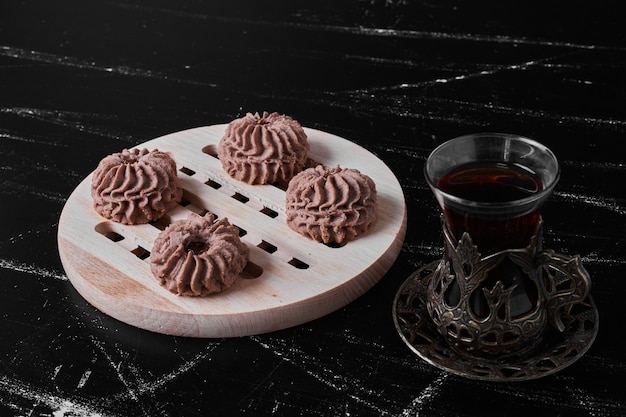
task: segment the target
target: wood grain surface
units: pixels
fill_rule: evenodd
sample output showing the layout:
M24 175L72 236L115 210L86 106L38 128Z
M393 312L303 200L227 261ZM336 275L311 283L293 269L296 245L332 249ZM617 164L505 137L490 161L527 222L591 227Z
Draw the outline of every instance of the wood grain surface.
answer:
M285 218L285 191L273 185L252 185L230 178L214 155L226 126L222 124L178 132L140 144L139 148L158 149L171 155L177 163L184 201L155 223L140 225L124 225L107 220L94 211L91 195L91 174L82 181L67 201L60 217L58 237L59 253L69 279L82 296L103 312L134 326L165 334L196 337L226 337L250 335L279 330L315 319L346 305L368 290L387 272L399 253L406 229L406 211L402 189L390 169L374 155L352 142L318 130L305 129L310 145L309 159L327 165L358 169L373 179L377 186L377 220L366 233L343 245L325 245L296 233L287 226ZM242 239L251 249L249 262L243 274L229 290L206 297L185 297L173 295L160 286L150 272L149 253L158 234L170 222L186 218L191 213L202 214L208 210L221 218L226 217L242 231Z

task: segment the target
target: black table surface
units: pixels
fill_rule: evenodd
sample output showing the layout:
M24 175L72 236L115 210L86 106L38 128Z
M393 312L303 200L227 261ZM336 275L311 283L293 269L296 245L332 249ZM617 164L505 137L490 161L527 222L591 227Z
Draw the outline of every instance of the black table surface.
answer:
M626 131L626 37L620 10L599 2L486 2L390 0L227 2L157 0L150 2L106 0L80 1L4 1L0 9L0 416L168 416L235 415L370 416L626 416L624 333L626 285L626 159L622 144ZM195 339L156 334L126 325L98 311L76 292L63 270L56 243L59 215L70 193L104 156L169 133L199 126L226 123L247 113L266 110L288 114L306 126L336 134L364 147L388 164L403 188L408 212L408 229L399 257L379 283L351 304L312 322L268 334L222 339ZM442 241L438 206L423 177L423 165L432 148L449 138L482 131L508 132L531 137L551 147L561 162L562 178L543 209L546 246L570 254L580 254L593 282L592 294L600 314L600 328L594 344L582 358L556 374L525 382L478 382L445 372L421 360L403 343L394 326L390 307L398 288L412 271L442 256Z

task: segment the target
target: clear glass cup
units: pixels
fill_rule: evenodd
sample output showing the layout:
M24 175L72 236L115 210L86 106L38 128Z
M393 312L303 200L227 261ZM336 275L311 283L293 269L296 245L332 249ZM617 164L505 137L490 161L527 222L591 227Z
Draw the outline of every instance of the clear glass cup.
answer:
M463 232L467 232L484 253L511 247L525 247L535 232L540 220L540 208L552 192L560 176L560 169L556 156L545 146L533 140L509 134L484 133L464 136L445 142L432 152L425 165L426 179L442 209L446 225L458 240ZM482 184L468 184L463 192L463 185L446 186L442 181L449 173L463 168L473 169L473 175L468 174L464 177L474 182L482 180ZM501 176L488 185L489 173L480 178L477 172L483 167L492 167L496 165L503 169L491 169L491 174ZM536 190L520 190L517 194L515 187L519 190L520 185L537 185ZM530 177L523 179L518 178L527 173ZM507 185L514 188L507 190Z
M425 165L425 177L442 210L445 252L429 286L428 310L439 330L449 341L452 346L467 352L486 354L518 353L537 344L550 322L560 331L564 328L560 316L562 308L585 299L590 289L590 279L580 262L580 258L555 253L551 250L543 250L541 235L542 227L541 208L559 180L560 170L557 158L547 147L531 139L509 134L481 133L456 138L442 144L431 153Z

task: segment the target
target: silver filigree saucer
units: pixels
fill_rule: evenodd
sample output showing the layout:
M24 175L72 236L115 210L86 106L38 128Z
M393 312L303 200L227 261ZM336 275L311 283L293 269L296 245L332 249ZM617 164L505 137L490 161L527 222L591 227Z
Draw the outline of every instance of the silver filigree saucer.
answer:
M599 321L598 311L591 297L573 305L563 311L561 319L565 325L565 330L561 333L556 330L549 331L534 349L519 355L509 355L490 358L480 357L460 353L450 347L443 336L439 333L426 308L426 290L439 261L424 266L416 271L402 284L395 297L393 304L393 317L396 328L401 338L419 357L434 366L444 370L470 379L494 381L518 381L534 379L549 375L562 370L583 356L594 342L598 331Z

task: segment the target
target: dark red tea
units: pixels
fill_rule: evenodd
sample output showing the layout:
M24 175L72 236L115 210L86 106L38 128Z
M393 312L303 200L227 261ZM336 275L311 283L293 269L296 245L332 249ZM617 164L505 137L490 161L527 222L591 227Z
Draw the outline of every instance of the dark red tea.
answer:
M444 192L473 202L488 203L501 203L512 202L529 197L541 191L543 186L541 179L533 172L521 166L512 164L476 162L458 166L438 180L437 187ZM483 256L506 249L523 248L529 244L532 236L536 233L540 217L540 208L536 207L530 212L520 216L512 214L515 210L505 210L496 214L469 206L464 208L454 208L447 206L443 208L445 222L455 238L459 239L464 232L468 232L474 243ZM513 317L520 316L532 311L536 304L538 295L538 288L518 266L507 260L488 273L488 278L480 285L491 289L497 281L501 281L506 287L515 287L511 296L511 313ZM479 317L485 318L489 313L483 291L475 291L470 299L473 311ZM446 295L446 302L455 306L460 298L458 287L451 284Z
M461 165L451 170L438 181L437 187L445 193L471 201L485 203L500 203L511 202L529 197L541 191L543 186L541 179L533 172L516 164L477 162ZM463 232L468 232L483 254L487 254L501 249L525 247L536 230L540 215L539 208L527 214L515 217L508 214L506 210L497 214L473 213L471 209L463 210L444 207L444 214L447 225L458 240Z

